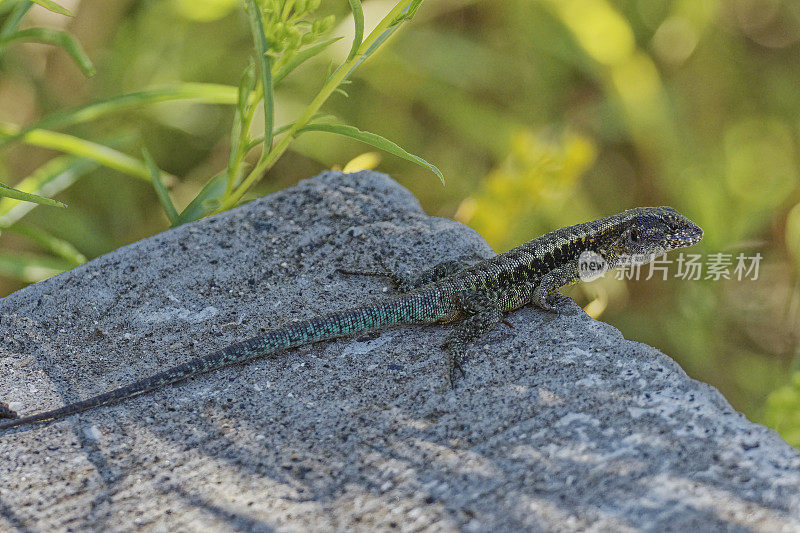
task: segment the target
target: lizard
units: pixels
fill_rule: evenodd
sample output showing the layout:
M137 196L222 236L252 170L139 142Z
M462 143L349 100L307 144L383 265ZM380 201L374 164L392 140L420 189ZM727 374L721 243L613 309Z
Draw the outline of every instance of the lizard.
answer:
M0 401L0 430L38 422L48 422L145 393L223 367L291 348L394 326L417 324L455 323L443 345L446 355L446 379L452 386L457 369L463 374L462 364L467 346L505 321L505 314L529 303L547 311L557 312L555 301L558 288L575 283L582 278L581 263L589 254L603 263L605 271L632 261L641 264L672 250L696 244L702 239L703 231L700 227L671 207L635 207L618 214L552 231L508 251L472 265L466 265L456 261L446 261L400 284L404 292L384 301L322 315L286 325L176 366L121 387L55 409L21 417Z

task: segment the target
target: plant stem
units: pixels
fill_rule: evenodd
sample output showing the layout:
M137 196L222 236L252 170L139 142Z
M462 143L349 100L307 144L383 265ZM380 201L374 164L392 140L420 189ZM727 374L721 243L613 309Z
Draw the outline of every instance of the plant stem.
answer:
M283 154L294 139L299 129L306 125L319 110L324 103L347 77L355 66L363 60L363 56L385 31L398 22L398 18L402 13L415 0L407 0L397 4L378 24L362 42L355 56L341 64L327 80L317 95L291 127L266 156L261 158L238 188L229 195L222 199L221 204L213 213L217 213L231 208L237 204L245 193L260 179L264 172L270 169ZM270 148L265 146L265 151Z

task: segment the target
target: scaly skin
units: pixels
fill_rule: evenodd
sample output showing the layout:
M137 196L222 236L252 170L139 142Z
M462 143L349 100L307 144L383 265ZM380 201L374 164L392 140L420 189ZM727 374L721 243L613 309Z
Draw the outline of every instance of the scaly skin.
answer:
M670 207L647 207L633 209L605 218L553 231L500 255L471 266L458 265L451 261L436 266L405 286L410 292L384 302L341 311L292 324L192 360L131 384L52 410L20 418L0 402L0 418L11 418L0 424L0 430L37 422L51 421L157 389L193 376L290 348L397 325L458 322L444 343L447 353L447 378L451 383L455 369L459 369L466 346L488 332L502 321L505 313L529 303L550 311L556 310L550 300L557 288L579 281L578 260L583 252L593 252L604 259L609 269L618 266L625 257L633 254L647 256L639 262L646 262L668 251L697 243L702 237L702 229Z

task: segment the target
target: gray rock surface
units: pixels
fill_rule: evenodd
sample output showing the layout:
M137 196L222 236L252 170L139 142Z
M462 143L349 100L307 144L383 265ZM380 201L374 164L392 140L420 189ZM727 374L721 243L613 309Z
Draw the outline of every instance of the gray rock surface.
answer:
M466 375L453 391L443 387L443 326L407 327L303 348L209 374L166 389L57 422L0 435L0 530L305 531L313 530L548 531L800 531L800 456L772 431L746 420L713 388L690 379L669 357L646 345L624 340L618 330L588 317L571 302L557 316L526 307L509 315L516 328L499 327L471 351ZM378 260L397 260L406 268L425 268L447 258L491 255L490 247L473 231L452 221L426 216L410 193L385 176L374 172L346 175L332 171L219 216L177 228L133 244L0 300L0 399L26 414L98 393L293 320L388 297L382 278L342 275L336 268L375 270Z

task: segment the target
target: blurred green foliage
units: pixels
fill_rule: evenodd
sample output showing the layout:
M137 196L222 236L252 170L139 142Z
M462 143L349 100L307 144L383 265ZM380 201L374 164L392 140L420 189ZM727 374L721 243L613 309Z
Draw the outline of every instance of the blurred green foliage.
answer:
M356 68L373 54L405 22L412 19L422 0L402 0L396 3L368 34L364 37L364 15L360 0L349 0L354 23L354 37L347 58L327 75L321 88L296 119L280 127L275 127L275 89L281 81L306 61L320 54L340 38L322 39L336 20L333 15L313 18L322 0L245 0L244 7L253 39L254 59L245 69L237 88L215 84L187 83L118 95L50 115L34 124L22 128L12 124L0 124L0 147L19 142L61 151L151 182L172 226L180 225L235 206L278 160L297 137L308 132L326 132L353 138L425 167L443 179L441 172L434 166L379 135L342 124L323 122L319 110L332 94L339 92L346 95L342 88ZM177 210L166 187L176 182L174 177L161 171L146 149L142 149L145 161L141 162L102 144L44 129L55 127L67 128L105 115L162 101L179 100L198 99L207 103L224 103L235 104L227 168L215 174L181 212ZM20 21L33 4L27 0L17 0L0 28L0 46L15 40L32 38L57 45L69 53L86 74L93 75L93 66L71 36L63 31L43 28L19 29ZM38 180L21 179L24 191L0 185L0 195L9 198L12 207L21 202L64 207L58 202L38 195L45 183L56 189L51 175ZM258 146L261 153L252 169L247 168L246 156ZM258 109L264 117L260 135L252 135ZM48 0L39 0L47 9L62 14L70 13ZM2 228L12 228L6 220Z
M767 401L763 423L779 431L788 442L794 446L800 448L800 372L794 372L788 384L782 386L770 394Z
M622 281L607 278L571 289L570 294L592 313L620 328L626 337L654 345L675 358L690 375L718 387L737 409L780 430L795 445L800 432L797 369L800 248L800 193L797 156L800 131L800 4L792 0L440 0L423 2L412 23L404 25L350 77L346 97L334 91L318 111L384 136L437 165L448 180L441 188L426 169L386 154L357 159L388 173L412 190L431 214L454 217L476 227L499 252L545 231L640 205L672 205L704 227L706 238L692 253L762 254L758 280ZM41 207L25 213L25 223L42 238L5 232L0 239L3 294L41 277L166 228L169 223L149 179L155 165L179 214L213 177L229 167L238 87L253 57L251 26L239 0L80 0L70 4L72 19L35 7L21 20L21 29L40 27L70 33L92 61L98 74L88 80L65 50L26 42L8 42L0 58L0 134L7 135L75 107L160 87L175 91L217 85L234 89L223 98L197 97L137 105L70 125L52 123L37 141L0 148L0 182L19 189L24 181L39 183L42 196L56 195L69 209ZM302 64L274 88L274 124L291 124L320 92L332 71L350 57L356 24L349 0L322 2L313 19L334 21L326 38L345 36ZM253 189L255 195L275 191L326 168L342 168L366 149L349 138L308 131L294 141ZM365 36L397 2L364 1ZM19 221L21 203L5 210L1 200L0 223ZM97 145L108 147L107 162L85 157ZM248 169L258 165L260 151L250 151L241 160ZM0 24L9 17L12 0L0 1ZM248 128L251 140L263 135L264 119ZM30 257L59 257L59 265L29 262ZM152 167L141 154L144 147L152 156ZM26 258L6 267L4 260Z

